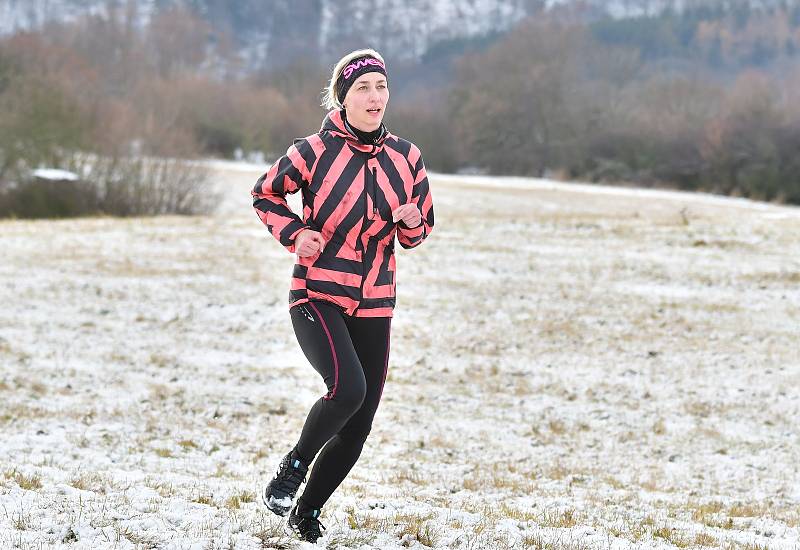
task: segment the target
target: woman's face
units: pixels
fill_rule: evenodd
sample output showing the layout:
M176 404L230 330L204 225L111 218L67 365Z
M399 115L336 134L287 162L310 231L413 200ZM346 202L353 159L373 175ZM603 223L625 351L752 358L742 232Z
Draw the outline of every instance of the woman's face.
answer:
M376 72L369 72L357 77L356 81L349 89L343 101L343 105L346 109L348 122L360 130L368 132L376 130L382 122L389 96L388 85L384 74Z

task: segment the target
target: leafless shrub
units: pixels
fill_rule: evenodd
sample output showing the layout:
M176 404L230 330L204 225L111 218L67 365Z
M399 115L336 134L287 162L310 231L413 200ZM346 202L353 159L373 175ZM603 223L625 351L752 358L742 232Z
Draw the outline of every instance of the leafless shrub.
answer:
M212 213L219 195L214 191L208 171L203 167L180 160L120 157L85 159L81 167L85 178L95 184L100 200L100 208L104 213L119 216L139 216L172 214L185 215Z

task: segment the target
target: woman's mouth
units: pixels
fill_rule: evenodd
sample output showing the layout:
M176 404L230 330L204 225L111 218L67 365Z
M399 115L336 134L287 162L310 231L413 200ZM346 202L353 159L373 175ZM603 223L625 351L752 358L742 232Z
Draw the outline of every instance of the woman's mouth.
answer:
M367 109L367 111L370 115L375 116L379 115L381 111L381 109L379 108L375 108L373 109Z

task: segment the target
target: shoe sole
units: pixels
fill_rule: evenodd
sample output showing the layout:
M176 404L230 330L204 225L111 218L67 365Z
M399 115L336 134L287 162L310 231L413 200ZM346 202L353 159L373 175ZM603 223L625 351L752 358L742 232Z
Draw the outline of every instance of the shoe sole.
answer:
M292 526L288 521L283 527L284 533L300 541L316 545L318 542L312 542L305 539L299 531L292 527Z
M265 494L262 494L262 503L272 512L280 517L284 517L288 514L291 509L291 502L287 508L271 496L268 499Z

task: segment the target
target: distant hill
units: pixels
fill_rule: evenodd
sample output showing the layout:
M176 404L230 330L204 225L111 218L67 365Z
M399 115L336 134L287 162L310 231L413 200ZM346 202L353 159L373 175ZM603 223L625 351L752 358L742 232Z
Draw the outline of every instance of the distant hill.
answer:
M40 28L49 22L71 21L88 14L105 14L110 6L130 15L140 25L144 25L156 12L178 6L191 9L211 24L212 28L226 32L250 68L268 68L285 64L296 58L320 59L329 64L344 52L367 45L377 48L394 59L418 59L437 43L501 32L541 7L541 2L526 0L481 0L444 2L435 0L376 1L352 0L273 0L267 3L260 0L143 0L136 1L79 0L0 0L0 34Z

